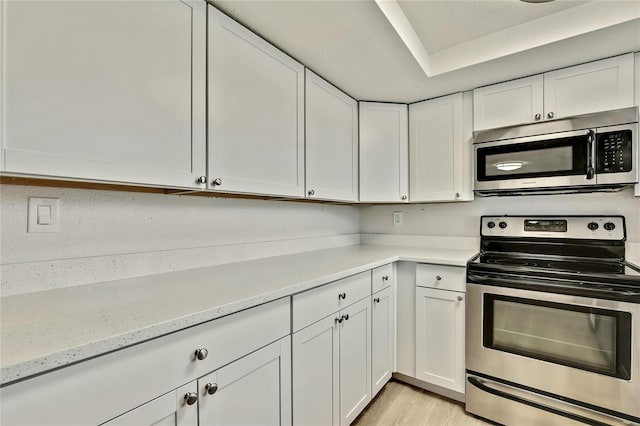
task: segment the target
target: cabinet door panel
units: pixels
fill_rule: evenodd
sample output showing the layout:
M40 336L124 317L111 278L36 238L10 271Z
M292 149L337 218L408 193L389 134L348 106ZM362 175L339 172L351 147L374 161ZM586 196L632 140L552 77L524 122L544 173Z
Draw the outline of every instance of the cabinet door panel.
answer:
M359 106L360 144L360 202L408 202L408 114L406 105L361 102Z
M208 82L209 106L208 112L209 124L209 181L219 178L223 184L210 187L215 190L293 196L303 196L304 147L303 143L304 67L274 47L209 5L208 51L209 55Z
M459 392L464 393L464 358L465 354L464 339L464 324L465 316L464 293L435 289L416 287L416 375L418 379Z
M190 392L197 393L197 387L196 382L192 382L147 403L102 425L107 426L142 426L146 425L153 426L198 426L198 406L195 404L191 405L187 405L185 401L185 395Z
M293 423L297 425L339 425L339 397L340 393L339 384L339 339L337 323L334 314L294 334L292 339L293 353Z
M372 361L372 398L376 395L389 380L391 376L393 368L393 356L395 331L393 287L388 287L372 296L372 353L371 357Z
M340 311L341 317L345 318L339 326L340 330L340 425L349 425L367 405L371 400L371 298L368 297Z
M291 355L290 337L286 337L228 365L198 380L199 396L199 425L291 425L290 389L291 377ZM207 384L217 384L217 391L212 394L208 393Z
M307 195L311 198L344 201L358 201L358 112L357 102L310 71L306 69L306 181Z
M558 118L600 111L629 107L633 106L634 102L633 96L633 71L634 65L633 53L550 72L544 74L544 92L545 118ZM552 117L548 115L552 113Z
M532 122L543 120L543 78L541 74L476 89L473 92L473 130L480 130Z
M205 175L205 55L206 9L202 1L173 1L157 2L136 1L118 2L73 2L51 1L6 2L3 19L5 76L2 89L4 100L4 170L10 172L70 178L188 187L200 187L195 182L196 176Z

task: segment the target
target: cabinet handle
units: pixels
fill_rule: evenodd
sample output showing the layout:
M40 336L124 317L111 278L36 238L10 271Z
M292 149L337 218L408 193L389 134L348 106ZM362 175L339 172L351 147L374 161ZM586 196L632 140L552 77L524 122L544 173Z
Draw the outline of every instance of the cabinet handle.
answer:
M197 184L206 184L207 182L207 177L205 176L201 176L197 178L196 181Z
M349 315L347 314L345 315L342 316L342 317L345 321L348 320L349 320Z
M313 196L315 193L315 191L313 190L309 190L308 192L308 196Z
M461 296L457 296L457 301L462 301L463 299L463 297Z
M436 277L437 282L438 281L442 280L442 277L438 275Z
M386 275L382 277L383 282L384 281L388 281L389 277L390 276Z
M212 185L217 186L218 186L222 185L222 181L221 178L217 178L212 181Z
M547 118L551 119L554 118L554 112L550 112L547 114Z
M196 359L199 360L203 360L207 358L208 354L208 350L205 348L199 348L201 349L196 349L194 354Z
M407 195L404 195L400 198L403 200L407 200L408 196L407 198Z
M534 119L537 121L539 121L541 118L542 117L540 113L536 113L538 114L535 114Z
M207 394L212 395L216 393L218 389L218 385L215 383L208 383L205 385L205 389L207 393Z
M338 296L338 298L343 300L346 299L346 293L342 292L344 293L339 293Z
M460 198L460 193L455 193L455 198Z
M191 405L195 404L198 400L198 396L196 393L190 392L186 394L185 395L184 399L187 405Z
M374 298L374 302L377 303L381 302L380 301L380 299L381 298L378 297Z
M336 317L334 321L336 322L334 323L342 323L344 319L344 317Z

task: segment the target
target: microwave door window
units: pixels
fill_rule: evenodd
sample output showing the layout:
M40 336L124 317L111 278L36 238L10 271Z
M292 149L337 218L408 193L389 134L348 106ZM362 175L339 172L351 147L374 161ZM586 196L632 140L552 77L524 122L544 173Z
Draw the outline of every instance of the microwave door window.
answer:
M572 171L573 167L573 151L571 146L560 147L520 152L504 153L489 155L485 157L487 176L507 176L526 175L546 173L560 174L568 171Z

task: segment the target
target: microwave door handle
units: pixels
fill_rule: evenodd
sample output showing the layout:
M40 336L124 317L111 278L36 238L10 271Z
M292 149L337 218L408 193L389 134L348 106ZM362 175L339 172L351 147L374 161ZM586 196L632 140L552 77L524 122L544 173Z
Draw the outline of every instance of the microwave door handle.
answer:
M595 177L594 158L594 154L595 132L591 129L587 131L587 168L586 179L590 180Z

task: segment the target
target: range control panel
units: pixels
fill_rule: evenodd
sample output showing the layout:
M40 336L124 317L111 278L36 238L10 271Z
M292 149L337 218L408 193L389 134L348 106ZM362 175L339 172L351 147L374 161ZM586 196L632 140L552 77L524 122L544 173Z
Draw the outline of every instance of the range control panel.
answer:
M566 217L552 216L482 216L481 221L481 236L502 237L564 238L610 240L625 240L625 226L624 217L620 216L570 216Z

